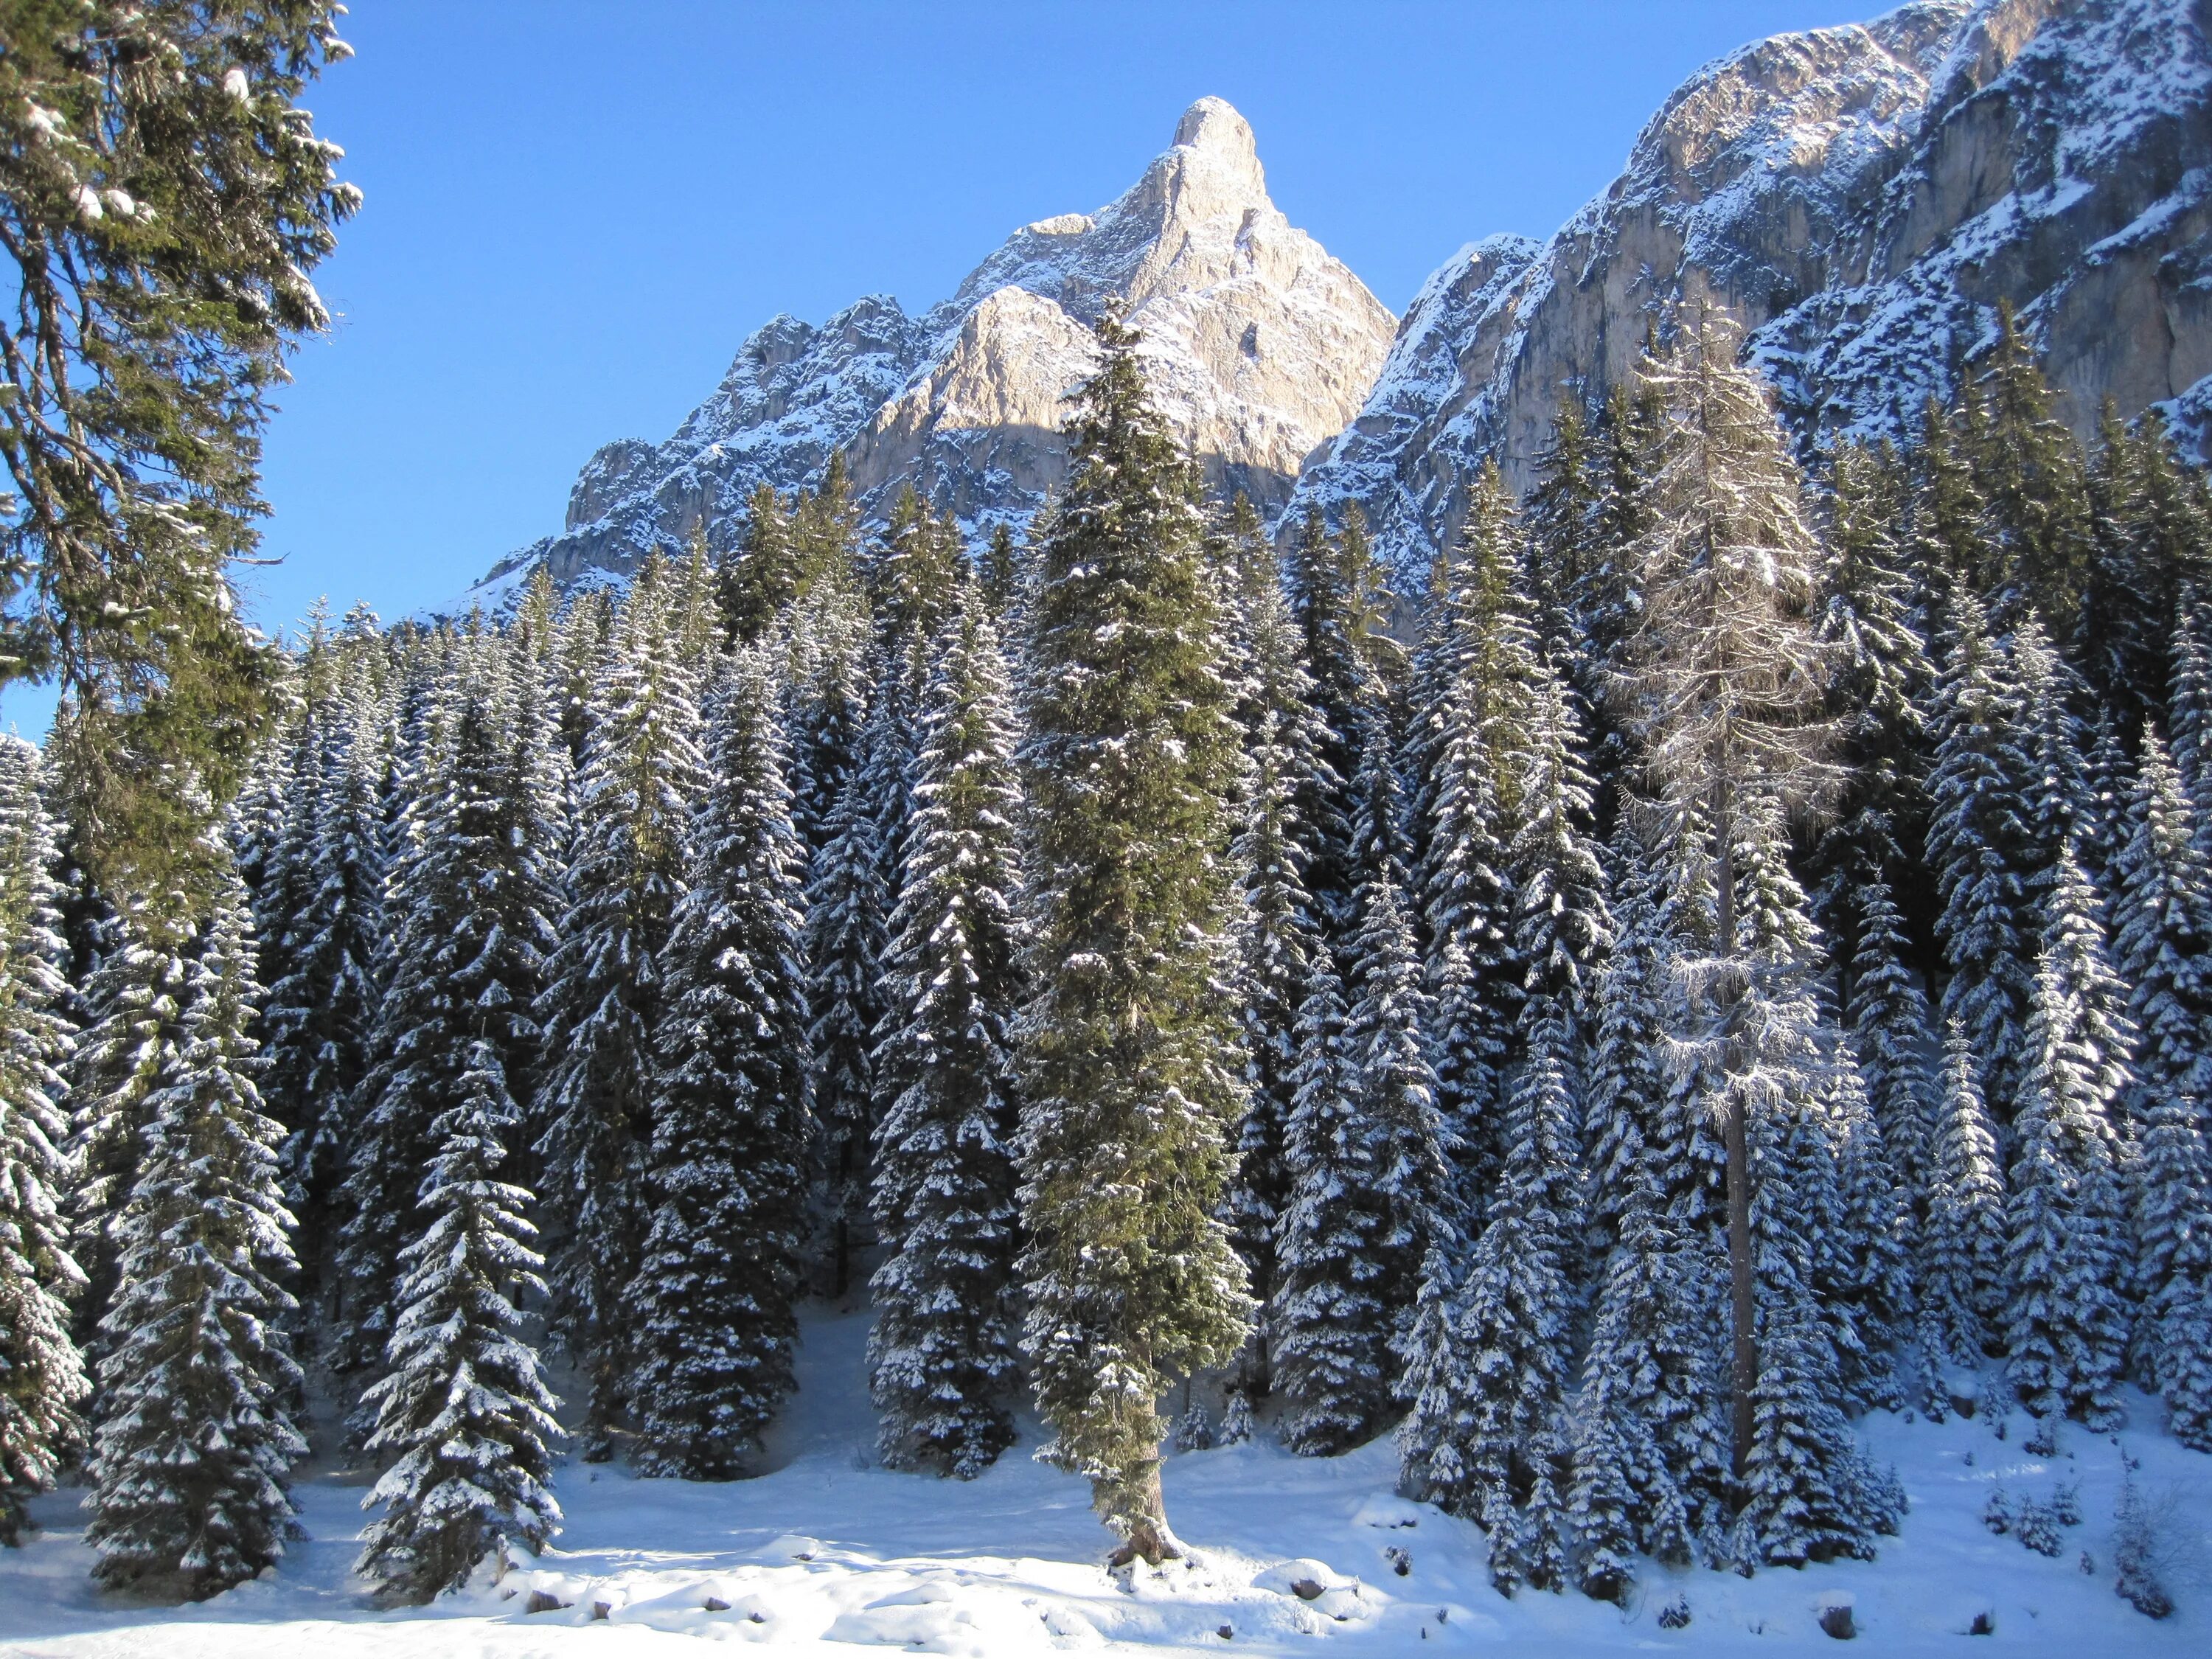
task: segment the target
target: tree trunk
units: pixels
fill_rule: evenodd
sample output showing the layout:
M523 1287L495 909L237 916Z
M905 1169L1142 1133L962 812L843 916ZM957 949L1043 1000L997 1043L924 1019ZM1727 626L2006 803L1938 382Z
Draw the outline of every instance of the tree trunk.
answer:
M1151 1566L1182 1555L1181 1548L1166 1520L1159 1463L1155 1459L1143 1476L1134 1481L1099 1482L1094 1487L1094 1502L1108 1524L1124 1540L1109 1558L1109 1566L1120 1567L1139 1559Z
M1733 1334L1730 1374L1732 1418L1732 1474L1741 1486L1753 1426L1753 1394L1759 1369L1753 1324L1755 1310L1750 1226L1751 1182L1742 1097L1738 1093L1731 1101L1723 1121ZM1717 957L1730 965L1716 986L1723 1001L1721 1016L1724 1037L1723 1062L1725 1070L1735 1069L1735 1027L1741 990L1735 967L1736 947L1731 815L1726 782L1716 781Z

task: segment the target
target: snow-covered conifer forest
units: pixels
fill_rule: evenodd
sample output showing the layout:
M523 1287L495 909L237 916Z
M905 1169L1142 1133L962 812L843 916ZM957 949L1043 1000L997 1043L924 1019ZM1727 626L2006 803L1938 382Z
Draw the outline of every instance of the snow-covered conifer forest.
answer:
M2200 1651L2212 1623L2212 479L2155 407L2079 439L2011 307L1899 436L1805 434L1721 301L1693 291L1656 316L1630 371L1601 396L1563 392L1525 489L1486 462L1420 593L1402 591L1352 501L1268 515L1201 467L1169 420L1135 308L1104 302L1062 428L1066 474L1034 514L978 532L909 486L871 518L843 456L613 583L530 575L501 609L398 622L323 612L271 659L273 719L170 863L190 902L105 879L95 820L51 752L0 739L0 1634L34 1654L534 1651L703 1638L999 1656L1101 1647L1366 1654L1879 1641L1895 1650Z

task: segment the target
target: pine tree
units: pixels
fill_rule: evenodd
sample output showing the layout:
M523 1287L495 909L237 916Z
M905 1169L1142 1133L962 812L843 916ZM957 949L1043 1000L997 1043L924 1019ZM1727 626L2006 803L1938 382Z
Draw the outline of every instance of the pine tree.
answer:
M839 800L865 756L865 737L870 700L872 623L864 598L849 570L841 566L820 574L793 611L790 659L787 669L793 823L810 863L832 836L831 822Z
M280 1282L294 1266L276 1154L283 1129L261 1112L254 1081L252 947L246 893L234 877L221 889L188 975L179 1052L146 1104L145 1151L117 1230L123 1248L120 1286L103 1322L112 1345L100 1363L102 1408L96 1437L88 1542L100 1555L93 1575L106 1587L169 1588L199 1600L250 1577L281 1559L295 1523L287 1474L307 1448L289 1413L302 1382L283 1331L293 1300Z
M56 1475L83 1444L85 1428L76 1409L88 1389L82 1361L71 1335L70 1304L86 1281L71 1253L62 1205L66 1176L63 1075L76 1036L62 1011L69 993L59 968L64 948L57 927L54 832L41 799L42 769L37 749L13 737L0 740L0 1546L19 1546L28 1525L25 1500L52 1487Z
M1364 621L1337 548L1331 545L1324 520L1317 509L1310 511L1287 560L1290 596L1304 644L1304 660L1318 749L1297 798L1297 817L1306 836L1307 885L1333 930L1348 930L1356 877L1348 852L1354 805L1352 793L1362 732L1362 714L1370 694L1359 644Z
M1949 1021L1943 1048L1942 1089L1937 1133L1931 1147L1919 1263L1919 1297L1923 1339L1957 1364L1978 1367L1996 1347L2009 1294L2008 1236L2004 1177L1996 1133L1984 1103L1975 1052L1961 1023Z
M1634 647L1633 700L1649 768L1677 814L1694 801L1710 813L1709 868L1718 908L1710 958L1693 970L1701 1033L1686 1049L1716 1068L1726 1157L1729 1250L1731 1267L1733 1437L1738 1469L1746 1472L1755 1434L1753 1391L1759 1375L1749 1117L1766 1106L1756 1049L1761 1034L1747 1009L1760 1000L1735 917L1738 841L1771 808L1819 798L1832 778L1824 687L1831 653L1812 625L1814 538L1802 515L1798 473L1783 443L1761 380L1736 362L1734 326L1705 311L1670 356L1654 362L1645 377L1668 415L1649 491L1653 520L1638 549L1644 607Z
M621 1411L635 1311L627 1300L650 1218L643 1172L650 1127L653 1037L665 997L659 969L682 881L683 848L701 771L694 671L680 655L672 579L665 568L648 562L635 586L595 696L596 709L579 779L574 847L567 884L569 906L537 1010L550 1060L538 1088L544 1196L560 1224L552 1276L554 1325L592 1377L590 1421L597 1431Z
M1547 657L1565 672L1577 667L1586 650L1579 604L1595 563L1598 516L1605 481L1581 399L1569 392L1556 405L1547 443L1536 458L1535 478L1525 503L1537 624Z
M1910 942L1887 884L1872 879L1850 896L1856 945L1851 961L1847 1023L1872 1116L1914 1215L1925 1214L1933 1140L1936 1132L1936 1096L1924 1048L1934 1024L1927 999L1907 963Z
M516 1334L520 1319L509 1289L543 1291L527 1190L494 1178L519 1115L492 1046L481 1040L471 1045L461 1076L461 1098L430 1127L436 1153L422 1185L421 1209L433 1218L427 1231L402 1253L406 1269L388 1353L389 1370L365 1396L377 1419L367 1449L393 1460L363 1504L385 1511L367 1530L356 1571L375 1578L389 1598L420 1601L462 1585L488 1556L503 1577L516 1547L534 1555L561 1527L561 1510L546 1485L561 1432L535 1352Z
M1018 583L1018 563L1012 526L1003 520L994 525L979 572L982 595L994 617L1003 627L1014 605Z
M1131 1556L1154 1561L1173 1550L1159 1486L1158 1401L1171 1376L1229 1360L1242 1343L1249 1308L1242 1270L1218 1215L1229 1172L1228 1136L1243 1107L1233 1015L1218 990L1228 979L1227 833L1220 803L1237 767L1231 712L1214 641L1219 622L1199 556L1201 526L1183 465L1146 395L1132 332L1111 308L1098 329L1103 362L1082 391L1071 426L1070 479L1048 531L1037 547L1023 767L1031 823L1032 997L1018 1028L1024 1106L1018 1151L1027 1245L1018 1267L1030 1304L1024 1336L1042 1408L1055 1435L1042 1455L1092 1480L1095 1505Z
M2009 1378L2029 1409L2041 1418L2073 1414L2100 1429L2118 1419L2115 1389L2124 1353L2129 1314L2121 1290L2126 1256L2118 1143L2110 1116L2127 1084L2125 1018L2112 1006L2114 988L2093 910L2095 900L2069 858L2051 896L2026 1041L2028 1053L2018 1115L2008 1211L2013 1293L2005 1316Z
M938 664L925 703L915 788L916 807L888 961L890 991L875 1063L890 1101L876 1131L875 1216L890 1252L872 1281L878 1313L870 1340L871 1390L880 1418L878 1444L888 1467L930 1468L966 1479L981 1473L1014 1437L1006 1397L1017 1371L1017 1326L1011 1292L1016 1212L1012 1141L1016 1122L1010 1033L1019 999L1017 970L1018 863L1013 834L1020 815L1005 673L982 594L971 585L932 653Z

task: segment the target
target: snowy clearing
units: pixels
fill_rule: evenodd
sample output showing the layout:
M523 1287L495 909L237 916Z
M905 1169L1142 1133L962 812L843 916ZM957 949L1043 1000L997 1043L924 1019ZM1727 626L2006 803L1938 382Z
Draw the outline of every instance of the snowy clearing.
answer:
M635 1479L618 1468L563 1462L556 1485L568 1528L541 1563L421 1610L376 1611L349 1571L362 1523L360 1483L313 1473L296 1488L309 1537L275 1573L195 1607L149 1607L94 1593L74 1490L39 1505L46 1530L22 1551L0 1553L0 1647L28 1659L160 1654L166 1659L378 1659L381 1656L674 1654L689 1638L754 1644L771 1650L884 1649L1000 1659L1056 1651L1384 1655L1470 1652L1759 1651L1826 1644L1820 1610L1849 1602L1858 1632L1883 1653L2203 1654L2212 1641L2212 1461L2140 1427L2120 1437L2163 1523L2166 1584L2180 1610L2154 1625L2118 1600L2107 1563L2120 1464L2110 1440L2069 1427L2055 1460L2022 1455L2023 1418L2000 1443L1984 1419L1933 1425L1878 1415L1863 1425L1874 1450L1899 1467L1913 1509L1879 1561L1758 1574L1651 1572L1626 1611L1571 1594L1502 1599L1488 1588L1477 1529L1393 1495L1394 1455L1387 1439L1336 1461L1301 1460L1261 1443L1176 1456L1166 1467L1170 1510L1194 1558L1122 1582L1101 1567L1108 1540L1090 1516L1085 1484L1031 1462L1036 1428L981 1479L966 1485L875 1469L862 1359L866 1315L811 1318L774 1473L727 1486ZM2076 1480L2081 1519L2048 1559L1981 1524L1990 1489L2041 1504ZM1670 1632L1656 1616L1686 1595L1692 1622ZM533 1615L522 1610L534 1590L567 1605ZM1995 1626L1985 1645L1963 1639L1979 1613ZM2154 1421L2155 1401L2132 1397L2137 1423Z

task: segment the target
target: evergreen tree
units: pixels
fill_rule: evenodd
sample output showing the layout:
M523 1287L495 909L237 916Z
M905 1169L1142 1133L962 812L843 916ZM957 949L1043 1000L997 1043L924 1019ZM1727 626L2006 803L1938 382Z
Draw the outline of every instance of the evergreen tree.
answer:
M1911 585L1892 532L1894 514L1880 459L1858 445L1844 443L1832 455L1820 633L1833 653L1827 706L1839 733L1838 758L1846 776L1833 821L1820 838L1814 857L1815 910L1844 963L1853 963L1861 942L1851 897L1870 884L1911 892L1917 864L1904 850L1919 843L1925 823L1923 700L1934 676L1924 641L1913 623Z
M2077 440L2053 412L2054 396L2008 303L1999 302L1997 342L1979 376L1978 390L1984 416L1970 456L1986 507L2004 585L2003 617L2008 625L2021 606L2033 607L2061 639L2072 639L2089 575L2091 549L2084 465Z
M1241 1345L1249 1310L1243 1270L1218 1217L1229 1173L1228 1136L1243 1107L1233 1015L1219 989L1227 981L1227 833L1220 803L1237 767L1230 695L1218 666L1216 606L1199 558L1201 528L1185 468L1146 394L1131 331L1111 308L1098 328L1103 362L1082 391L1071 426L1070 478L1049 530L1037 546L1023 767L1030 812L1031 982L1036 988L1018 1028L1024 1107L1018 1152L1027 1246L1018 1267L1030 1297L1024 1340L1053 1440L1040 1455L1092 1480L1095 1505L1131 1556L1154 1561L1174 1549L1159 1486L1158 1401L1172 1376L1227 1361Z
M717 573L717 599L725 637L732 645L750 645L758 641L796 597L799 581L799 559L785 503L769 483L761 483L749 495L744 538L738 550L725 556Z
M2028 1053L2017 1120L2008 1211L2013 1293L2005 1316L2009 1377L2027 1407L2040 1418L2074 1414L2099 1429L2118 1419L2116 1388L2124 1352L2129 1316L2121 1289L2127 1256L2118 1144L2110 1116L2127 1084L2125 1018L2112 1005L2114 988L2093 909L2094 899L2069 858L2052 893L2026 1038Z
M2196 818L2197 836L2209 857L2212 857L2212 604L2200 590L2184 605L2176 631L2167 728L2173 764Z
M643 1171L650 1127L653 1037L665 997L659 969L681 883L684 838L701 769L692 671L681 659L666 571L648 562L625 607L600 684L579 781L575 840L567 884L569 905L537 1012L550 1057L538 1091L545 1195L561 1225L552 1277L554 1324L591 1376L591 1425L601 1430L620 1412L635 1312L627 1299L650 1218Z
M810 976L811 1045L823 1217L829 1229L830 1292L840 1297L846 1292L855 1225L866 1229L871 1140L877 1117L878 1091L873 1066L873 1038L883 1013L882 981L890 897L884 880L884 832L878 811L886 797L904 798L903 738L896 714L896 692L886 684L879 691L870 714L866 763L851 773L826 827L828 837L814 860L805 894L805 956Z
M73 1256L61 1206L69 1168L64 1154L64 1078L76 1034L61 1010L67 1000L53 877L54 834L41 799L42 769L37 749L13 737L0 740L0 1546L19 1546L28 1524L25 1500L51 1488L56 1475L83 1444L85 1428L76 1409L88 1389L84 1367L70 1331L70 1303L86 1281Z
M282 1558L295 1519L286 1478L306 1447L289 1413L302 1382L283 1330L293 1301L280 1282L294 1266L276 1156L282 1127L261 1112L254 1080L252 945L244 886L234 878L222 888L187 975L179 1052L146 1103L145 1150L117 1230L122 1247L120 1285L103 1322L112 1345L100 1363L101 1403L86 1540L100 1556L93 1575L106 1587L173 1588L198 1600L249 1578Z
M915 788L915 809L888 963L890 993L875 1062L890 1101L876 1131L876 1222L890 1251L872 1279L878 1316L870 1335L871 1391L880 1418L878 1443L885 1464L973 1478L1014 1438L1006 1396L1017 1371L1017 1328L1012 1295L1016 1187L1011 1148L1016 1121L1010 1032L1017 1009L1018 791L1005 673L982 594L972 586L933 652L938 664L927 698Z
M793 612L788 702L793 823L810 865L830 838L836 805L864 757L870 694L872 623L855 580L842 566L820 574Z
M1337 547L1333 546L1318 508L1310 511L1287 560L1290 597L1304 641L1304 663L1318 747L1311 769L1301 781L1297 815L1306 837L1307 885L1333 930L1349 931L1356 875L1348 850L1355 806L1352 792L1370 688L1359 644L1364 620Z
M696 807L688 838L684 884L662 954L662 995L654 1027L645 1188L651 1214L636 1277L625 1299L634 1334L626 1393L638 1419L641 1468L696 1479L726 1479L744 1471L780 1402L791 1390L806 1115L804 977L798 958L799 896L781 737L768 665L750 653L723 670L708 728L708 785Z
M388 1597L420 1601L462 1585L488 1556L503 1577L515 1546L535 1555L560 1528L561 1510L546 1484L560 1431L535 1352L515 1334L520 1320L507 1287L543 1291L527 1190L494 1178L519 1115L492 1046L481 1040L471 1045L461 1079L461 1098L430 1127L437 1152L422 1185L421 1209L433 1218L428 1230L402 1253L406 1269L388 1353L389 1370L365 1396L377 1419L367 1448L393 1460L363 1504L385 1511L368 1529L356 1571L377 1579Z
M1573 672L1585 653L1579 604L1596 562L1597 520L1605 484L1596 446L1579 398L1563 395L1556 406L1547 447L1536 456L1535 477L1525 504L1537 624L1547 657L1564 672Z
M1254 1293L1265 1304L1273 1298L1275 1280L1275 1231L1288 1196L1285 1136L1297 1099L1297 1015L1318 954L1326 949L1322 924L1304 881L1305 857L1295 800L1321 747L1293 624L1275 574L1273 555L1263 544L1242 597L1249 685L1240 711L1247 751L1241 826L1233 846L1240 904L1238 1005L1243 1026L1247 1107L1238 1131L1237 1170L1230 1192L1228 1215ZM1244 1382L1251 1392L1265 1394L1269 1384L1266 1322L1256 1329Z
M1856 924L1846 1018L1867 1100L1887 1154L1914 1215L1925 1215L1933 1140L1936 1133L1936 1095L1924 1048L1934 1023L1926 997L1906 961L1911 945L1887 884L1876 878L1858 888L1848 900Z
M1938 750L1929 783L1932 814L1926 847L1944 902L1937 929L1950 975L1942 993L1942 1013L1961 1026L1973 1051L1986 1066L1991 1103L2004 1118L2011 1116L2032 988L2027 962L2037 928L2030 886L2033 862L2029 803L2033 761L2019 738L2022 703L2005 659L1987 638L1979 605L1971 592L1960 588L1952 595L1948 648L1936 723Z
M332 697L320 723L312 838L305 851L301 908L282 918L285 974L270 986L265 1018L268 1103L292 1132L283 1155L293 1201L308 1231L303 1254L311 1267L319 1251L320 1224L339 1176L344 1108L368 1069L368 1040L379 995L374 964L382 944L383 830L381 794L385 762L378 733L354 695Z
M1012 526L1003 520L994 525L979 572L982 595L993 616L1003 628L1015 601L1018 582L1018 563Z
M1943 1052L1942 1092L1937 1134L1931 1146L1919 1263L1919 1297L1923 1339L1957 1364L1979 1366L1996 1346L2009 1295L2008 1235L2004 1176L1996 1133L1985 1106L1975 1053L1963 1025L1954 1018L1948 1024Z

